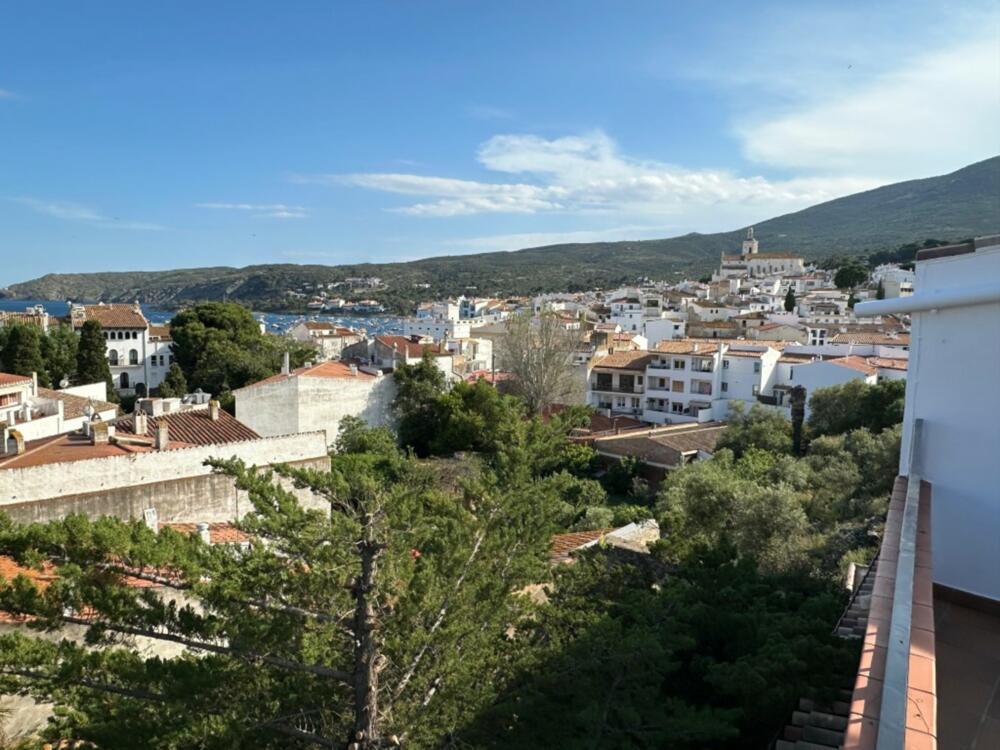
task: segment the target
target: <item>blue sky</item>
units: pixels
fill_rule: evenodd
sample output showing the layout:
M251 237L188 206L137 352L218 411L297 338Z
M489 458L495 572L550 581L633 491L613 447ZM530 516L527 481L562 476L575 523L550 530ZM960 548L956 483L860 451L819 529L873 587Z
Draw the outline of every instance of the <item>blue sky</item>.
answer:
M879 184L950 171L1000 152L1000 21L991 3L637 2L297 2L45 3L11 0L0 13L0 285L55 272L151 269L272 262L331 263L398 260L580 240L644 238L729 229Z

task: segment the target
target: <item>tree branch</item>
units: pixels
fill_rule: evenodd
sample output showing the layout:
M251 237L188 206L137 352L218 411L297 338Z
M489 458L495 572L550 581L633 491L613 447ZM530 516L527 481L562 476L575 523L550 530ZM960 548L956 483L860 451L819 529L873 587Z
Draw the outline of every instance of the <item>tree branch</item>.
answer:
M5 674L40 681L63 682L100 691L137 699L160 702L167 702L166 696L145 691L128 689L84 678L69 679L29 670L0 667L0 674Z

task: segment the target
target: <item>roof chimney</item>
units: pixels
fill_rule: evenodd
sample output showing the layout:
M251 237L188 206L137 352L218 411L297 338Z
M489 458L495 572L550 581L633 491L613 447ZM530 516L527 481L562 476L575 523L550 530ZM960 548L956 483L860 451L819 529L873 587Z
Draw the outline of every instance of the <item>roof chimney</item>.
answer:
M107 444L109 441L109 428L107 423L103 421L91 421L90 431L91 441L92 445Z
M8 454L17 455L22 455L25 451L25 441L21 431L14 429L8 431L8 436L6 450Z
M283 354L281 374L287 375L290 374L290 357L289 352L285 351Z
M133 421L133 431L136 436L144 436L147 434L148 426L148 422L147 415L139 408L137 408L134 414Z
M165 450L169 443L169 430L167 421L164 419L160 419L155 426L156 427L155 442L154 447L158 450Z
M202 542L206 544L211 544L211 537L209 524L204 522L197 523L197 533Z
M209 401L208 406L208 410L211 421L218 421L220 416L220 402L214 399Z
M357 376L358 374L358 367L357 365L353 363L349 365L349 369L352 376Z

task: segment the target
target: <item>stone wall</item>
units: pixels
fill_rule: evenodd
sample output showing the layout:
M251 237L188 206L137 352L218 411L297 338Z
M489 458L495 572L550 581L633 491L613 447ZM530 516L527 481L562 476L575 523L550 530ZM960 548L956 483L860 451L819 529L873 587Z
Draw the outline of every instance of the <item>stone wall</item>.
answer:
M209 458L240 458L249 465L266 466L278 463L288 463L313 468L329 468L329 462L324 433L314 432L226 444L102 458L5 470L0 470L0 508L19 521L54 519L72 512L123 517L141 517L144 509L155 507L162 521L221 521L240 517L250 509L245 496L237 491L228 477L215 475L204 463ZM311 498L301 495L301 499L313 502Z

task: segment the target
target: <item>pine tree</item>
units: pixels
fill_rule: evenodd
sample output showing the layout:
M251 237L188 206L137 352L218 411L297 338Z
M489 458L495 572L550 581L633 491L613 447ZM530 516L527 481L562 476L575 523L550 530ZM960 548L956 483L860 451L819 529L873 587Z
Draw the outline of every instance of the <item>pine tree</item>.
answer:
M85 384L105 381L109 400L117 399L106 354L106 345L101 324L93 320L88 320L82 325L77 353L75 384Z
M176 362L171 364L163 382L160 385L158 391L160 397L182 397L188 393L188 388L186 380L180 367Z
M49 377L42 354L40 333L38 328L34 326L15 324L10 330L3 351L3 368L5 372L18 375L29 376L35 373L41 386L47 387L50 383Z
M784 308L786 312L791 312L795 310L796 304L796 299L793 290L789 287L784 300Z
M518 642L508 632L525 621L532 602L515 591L546 578L548 541L555 508L523 486L507 486L469 466L463 490L444 487L439 473L380 441L360 441L382 446L379 453L334 454L331 471L275 468L285 482L231 460L214 464L247 494L255 510L238 524L253 539L250 550L222 549L165 528L156 534L139 522L73 517L31 527L0 523L0 551L25 564L56 564L59 582L40 590L24 578L0 584L0 609L35 617L38 626L55 632L69 623L87 629L86 640L56 642L19 633L0 635L0 690L19 690L58 705L51 735L92 741L100 747L287 747L291 737L318 746L370 750L395 746L431 747L493 700L506 680ZM155 657L129 646L133 638L185 647L186 656ZM286 483L290 482L325 509L306 508ZM160 589L129 586L127 580L151 582Z

